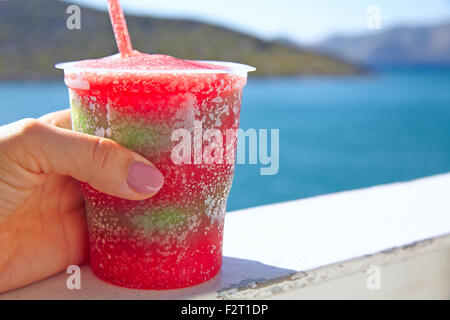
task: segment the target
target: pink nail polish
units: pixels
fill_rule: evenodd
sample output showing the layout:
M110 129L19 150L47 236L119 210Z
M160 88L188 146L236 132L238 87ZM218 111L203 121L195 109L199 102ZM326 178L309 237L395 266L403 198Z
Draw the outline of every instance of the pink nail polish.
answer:
M156 192L161 188L164 182L164 177L158 169L154 167L138 161L134 161L130 166L127 180L128 184L131 188L137 192L144 194L148 194Z

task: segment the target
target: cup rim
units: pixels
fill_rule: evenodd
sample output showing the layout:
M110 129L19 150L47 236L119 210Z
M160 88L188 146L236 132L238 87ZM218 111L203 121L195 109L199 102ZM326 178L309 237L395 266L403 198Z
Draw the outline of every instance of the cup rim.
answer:
M202 60L186 60L188 61L206 63L225 67L222 69L182 69L160 70L124 69L97 68L91 67L78 67L74 65L84 60L77 61L65 62L55 64L55 68L75 72L84 72L82 71L101 73L112 73L125 74L129 73L138 74L171 74L175 73L182 74L206 74L229 73L245 74L256 70L256 68L248 65L234 62Z

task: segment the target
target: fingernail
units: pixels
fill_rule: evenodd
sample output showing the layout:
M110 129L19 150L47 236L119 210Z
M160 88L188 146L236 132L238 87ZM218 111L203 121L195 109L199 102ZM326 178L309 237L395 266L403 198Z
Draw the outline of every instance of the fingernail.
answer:
M129 170L127 182L130 187L135 191L139 193L146 194L157 192L162 186L164 182L164 178L160 171L156 168L147 164L137 161L131 163Z

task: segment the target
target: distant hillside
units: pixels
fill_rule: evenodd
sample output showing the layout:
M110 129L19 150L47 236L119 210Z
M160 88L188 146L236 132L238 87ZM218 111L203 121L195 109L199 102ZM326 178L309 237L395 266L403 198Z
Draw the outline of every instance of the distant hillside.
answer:
M81 30L67 30L66 25L68 3L51 0L15 0L11 1L0 1L0 79L49 78L61 77L61 73L53 68L56 62L100 57L112 54L117 52L111 26L106 12L85 8L81 8ZM274 42L268 42L236 32L215 26L191 21L162 19L146 17L126 16L135 49L149 53L161 53L188 59L200 59L236 61L252 65L257 68L257 75L293 75L316 74L353 74L359 72L356 67L332 58L302 50Z
M338 56L347 60L371 66L378 65L450 65L450 23L442 25L423 27L401 27L358 37L333 37L325 41L315 48L322 52Z

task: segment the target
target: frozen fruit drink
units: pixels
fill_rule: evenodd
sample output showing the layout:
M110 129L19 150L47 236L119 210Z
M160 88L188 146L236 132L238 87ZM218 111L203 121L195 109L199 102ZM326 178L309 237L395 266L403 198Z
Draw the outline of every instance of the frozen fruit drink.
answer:
M242 92L251 67L233 63L186 61L163 55L151 55L134 52L132 56L123 58L117 55L95 60L65 63L57 66L64 69L66 83L69 89L73 126L74 130L111 139L128 148L143 155L155 164L165 177L165 184L154 197L141 201L131 201L109 196L94 189L87 184L82 184L86 205L90 243L90 256L92 269L97 276L109 282L126 287L146 289L166 289L190 286L208 280L218 272L221 266L223 229L227 197L231 186L234 169L234 160L214 163L195 162L176 164L172 158L172 150L180 141L173 141L173 130L182 129L193 134L200 123L204 133L208 129L218 129L225 138L227 129L238 129ZM223 138L223 150L236 147L236 139L229 143ZM215 142L206 138L201 141L204 146Z

